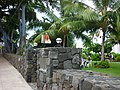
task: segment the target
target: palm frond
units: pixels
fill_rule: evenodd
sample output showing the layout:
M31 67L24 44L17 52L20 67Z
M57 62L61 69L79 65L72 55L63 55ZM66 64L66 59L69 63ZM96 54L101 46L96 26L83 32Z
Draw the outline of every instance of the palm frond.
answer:
M120 32L120 16L117 15L116 27L116 30Z
M63 8L67 5L72 3L72 0L60 0L60 5L63 11Z
M77 21L84 19L83 18L79 16L76 16L72 17L63 17L61 18L62 22L67 23L65 22Z
M81 18L84 18L84 20L91 21L98 20L99 18L97 17L99 17L97 13L91 9L86 7L87 6L83 5L84 4L80 2L78 3L71 3L69 6L69 4L64 7L64 12L65 16L77 16Z
M74 21L78 21L81 20L81 17L63 17L61 18L52 24L49 28L50 29L59 29L63 24Z
M98 14L97 14L93 11L89 9L85 9L83 14L82 15L84 19L84 20L89 21L94 21L99 20L99 18Z
M50 37L54 37L55 35L55 30L47 30L42 32L33 40L35 41L33 42L40 41L42 35L45 35L43 34L48 33Z
M120 45L120 33L119 32L116 34L111 34L110 39L110 41L116 43L114 44L119 43Z
M38 20L34 20L36 21L31 21L28 26L28 29L41 28L44 30L48 29L51 24L52 23L40 21Z
M77 15L80 14L78 15L82 14L85 9L85 8L82 4L78 3L70 3L72 4L68 4L63 8L64 12L64 15L67 16L72 16Z
M101 10L102 8L101 0L93 0L93 2L95 6L98 10Z
M104 7L108 7L110 3L110 0L102 0L102 6Z
M114 4L113 6L112 4L112 9L115 10L120 10L120 0L117 0Z
M53 23L53 24L48 28L52 30L59 29L62 24L62 19L59 19L59 20Z
M48 17L53 20L53 22L58 20L59 19L53 12L53 10L48 9L50 8L45 8L45 12L46 12Z
M87 37L89 36L82 33L84 32L81 33L75 37L77 38L81 38L82 41L88 45L92 42L89 41L91 41L89 37Z
M86 26L84 22L82 21L70 21L72 22L68 22L64 24L60 27L59 32L62 32L60 31L65 32L70 32L68 31L73 32L77 30L80 30L81 28L85 28Z
M43 2L36 2L32 4L33 9L34 8L39 12L44 12L45 10L45 6Z

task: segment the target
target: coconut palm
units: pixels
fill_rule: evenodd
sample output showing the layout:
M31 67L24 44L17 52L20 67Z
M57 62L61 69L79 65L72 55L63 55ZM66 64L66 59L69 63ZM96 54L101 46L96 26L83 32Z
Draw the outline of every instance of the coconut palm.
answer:
M82 37L82 38L87 40L88 41L89 41L87 36L84 34L82 33L86 30L90 30L88 29L93 28L93 27L87 27L88 24L86 23L90 23L89 21L95 22L99 19L98 18L97 14L88 8L86 8L86 5L82 3L74 2L72 1L74 0L59 0L61 1L60 5L61 3L61 11L63 16L56 22L51 25L50 29L55 30L53 29L57 29L59 31L57 32L62 32L64 34L63 45L64 47L67 39L67 34L70 32L74 32L72 33L76 34L77 37ZM85 16L84 12L85 13L88 12L88 15ZM94 27L95 26L97 23L94 23ZM94 17L91 17L92 16Z
M61 18L54 20L55 21L50 27L47 31L48 32L53 35L53 34L56 35L56 33L63 33L64 35L63 42L63 46L67 45L66 43L66 39L68 42L67 37L67 35L72 32L72 33L76 34L76 35L78 38L81 37L84 39L87 39L85 40L89 41L89 37L88 39L87 35L83 34L83 33L85 29L88 30L91 28L92 28L93 31L95 27L88 27L87 26L88 24L86 23L90 23L91 23L91 25L91 26L95 26L97 24L96 21L98 18L98 17L95 12L91 11L90 9L86 8L86 5L82 3L83 4L77 3L73 3L72 0L60 0L60 4L61 6L60 11L61 9L61 16L62 14ZM84 13L87 13L85 12L89 12L89 16L86 16L86 19ZM38 40L40 37L40 36L42 33L40 35L36 37L34 41ZM89 22L90 20L92 21L90 22ZM95 22L93 23L92 23L91 22ZM93 14L95 15L92 15ZM92 16L94 17L91 17ZM89 18L89 21L88 20Z
M108 12L109 8L111 8L114 4L119 2L119 0L118 1L116 0L117 1L109 0L92 0L96 8L94 9L93 9L89 6L88 6L81 2L74 2L75 4L72 3L72 4L69 3L67 7L67 5L64 7L64 11L65 15L69 16L73 16L77 15L81 16L81 15L83 16L83 20L86 21L90 22L91 21L96 20L94 21L99 20L99 24L98 27L102 30L103 34L102 39L102 55L101 60L104 60L104 50L105 36L108 29L109 21ZM97 18L96 15L96 13L98 17L99 15L98 19L94 19ZM85 8L80 8L83 6L85 6ZM72 6L76 4L76 7ZM78 7L79 3L81 6L80 5L78 9ZM66 1L68 0L64 0ZM90 24L89 25L90 27Z
M99 27L103 31L102 44L102 56L101 60L104 60L104 50L105 34L106 33L109 23L109 19L107 13L109 12L107 11L109 7L110 7L115 3L111 3L114 1L108 0L93 0L94 4L96 7L96 9L94 9L87 5L82 2L70 0L60 0L62 17L59 20L52 24L50 28L48 29L52 29L49 31L55 30L53 31L57 30L64 33L64 42L65 44L65 39L67 35L67 33L72 32L76 34L77 36L81 36L79 35L83 33L81 32L88 31L93 31L95 32Z
M114 11L109 13L110 23L109 29L110 31L110 40L112 43L113 44L120 43L120 7L118 7L112 10Z
M80 29L80 27L81 25L81 29L83 27L85 27L84 23L81 21L79 21L77 20L81 18L79 18L75 17L77 18L73 17L64 17L62 18L61 18L57 21L51 25L49 29L53 31L55 31L59 33L63 33L64 37L63 38L63 46L64 48L66 44L67 46L66 39L67 41L67 36L69 33L77 30Z

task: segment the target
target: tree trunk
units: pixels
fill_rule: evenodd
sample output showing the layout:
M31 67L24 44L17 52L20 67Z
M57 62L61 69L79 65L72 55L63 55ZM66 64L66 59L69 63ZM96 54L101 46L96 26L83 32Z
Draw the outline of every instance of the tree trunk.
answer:
M4 49L8 52L10 52L10 45L8 40L8 36L4 30L3 29L1 25L0 26L0 32L2 32L3 36L4 45Z
M20 15L20 7L18 10L18 14L19 26L19 34L20 32L19 36L20 34L19 39L20 39L19 44L19 48L23 47L21 46L22 44L22 25Z
M105 31L103 31L102 44L102 51L101 60L105 60L104 53L104 49L105 37Z
M19 47L17 51L17 54L23 54L24 49L25 51L26 45L26 30L25 17L25 12L26 4L23 4L22 7L22 20L21 22L20 13L20 7L18 13L19 27L20 36Z
M10 39L12 43L11 43L12 45L11 50L13 54L14 50L15 46L14 48L13 36L14 31L12 31L11 35L11 39Z
M65 34L64 33L63 43L63 47L65 47L66 43L66 39L67 35Z
M22 47L26 45L26 31L25 18L25 9L26 5L24 5L26 4L22 5L22 33L23 31L22 38L22 44L21 42L22 46Z
M4 47L7 52L10 52L10 44L9 43L11 42L8 41L8 37L6 33L7 32L3 32L3 35Z

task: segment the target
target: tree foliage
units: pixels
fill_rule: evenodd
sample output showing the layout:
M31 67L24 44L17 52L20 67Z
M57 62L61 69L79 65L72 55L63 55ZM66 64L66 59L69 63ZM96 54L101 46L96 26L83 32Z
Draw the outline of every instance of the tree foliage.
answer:
M1 5L0 10L0 25L1 37L3 38L5 45L5 49L9 52L13 52L13 49L17 47L16 44L17 46L17 42L19 38L18 34L19 36L19 30L18 32L19 27L19 23L18 14L20 8L20 13L22 9L21 9L23 4L27 4L26 15L26 22L36 18L36 15L33 9L29 9L28 7L29 7L28 5L33 2L30 0L1 0L0 3L0 7ZM31 14L27 13L29 12L33 14ZM20 15L21 17L21 14Z
M54 43L56 37L62 37L64 46L70 46L72 45L74 36L78 38L80 38L81 37L84 42L90 45L91 44L90 42L92 38L90 38L86 35L83 33L86 32L95 34L95 33L100 27L103 32L102 53L102 60L104 60L104 51L106 52L105 48L104 47L105 42L105 38L107 35L107 33L110 33L110 37L109 37L113 44L114 43L120 43L120 5L119 7L120 1L118 0L92 0L96 8L92 8L81 1L77 0L76 1L72 0L47 0L49 1L43 0L1 0L0 3L0 28L1 34L0 36L4 39L6 47L10 51L13 41L17 41L21 33L20 30L21 18L22 6L26 5L25 16L26 19L25 22L30 22L29 25L28 29L38 28L39 32L39 34L37 31L37 34L33 36L33 38L35 42L40 40L41 35L45 33L46 32L48 32ZM35 10L36 8L40 13L43 12L49 17L47 18L43 17L43 20L40 20L36 19L36 15ZM60 13L61 17L56 16L54 13L53 9L60 11ZM93 48L96 50L96 47ZM106 47L110 45L105 46ZM108 50L109 51L112 49Z

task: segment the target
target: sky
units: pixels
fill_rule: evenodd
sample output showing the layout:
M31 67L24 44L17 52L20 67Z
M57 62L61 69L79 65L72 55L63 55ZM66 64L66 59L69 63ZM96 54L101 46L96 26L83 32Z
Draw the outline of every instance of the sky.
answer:
M83 43L81 39L77 39L75 38L76 48L82 48L83 47ZM91 0L82 0L86 4L92 7L92 8L95 8L95 6L93 4ZM39 20L43 20L42 17L46 17L46 15L44 13L40 13L36 11L37 12L37 17ZM29 35L27 36L27 39L30 38L32 35L35 34L35 31L31 31L32 30L28 31ZM96 40L96 39L93 40L93 42L101 43L102 41L101 41L100 37L98 37L99 39ZM54 9L54 14L57 15L59 18L60 15L58 11ZM96 38L96 37L95 37Z

